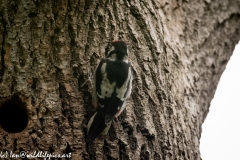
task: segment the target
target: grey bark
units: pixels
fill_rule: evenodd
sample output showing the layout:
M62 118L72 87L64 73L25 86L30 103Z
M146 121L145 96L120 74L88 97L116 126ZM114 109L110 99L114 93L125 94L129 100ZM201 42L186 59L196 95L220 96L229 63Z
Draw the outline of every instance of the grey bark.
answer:
M115 1L109 0L69 0L55 1L33 0L13 0L0 1L0 53L0 115L5 118L0 119L0 151L11 151L18 153L23 150L27 152L38 151L46 151L53 153L72 153L72 159L119 159L194 160L200 159L199 144L201 133L201 126L208 112L210 102L213 97L217 84L236 43L239 39L240 31L240 2L236 0L213 1L209 0L201 1L194 0L188 1L164 1L152 0L148 1L124 0ZM134 76L132 97L128 100L126 109L119 118L115 120L107 136L98 138L91 146L85 144L86 124L94 112L94 108L91 104L92 85L89 81L85 84L101 58L105 56L111 40L122 39L127 42L130 50L130 60L133 65ZM19 113L19 117L12 117L13 112ZM23 126L27 119L27 127ZM23 127L17 128L22 123Z

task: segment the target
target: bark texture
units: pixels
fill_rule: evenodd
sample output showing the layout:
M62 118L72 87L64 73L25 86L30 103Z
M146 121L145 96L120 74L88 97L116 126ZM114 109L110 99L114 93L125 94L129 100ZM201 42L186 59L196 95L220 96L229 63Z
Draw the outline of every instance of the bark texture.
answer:
M6 0L0 2L0 98L0 115L5 118L0 118L0 151L11 151L18 153L23 150L28 152L37 151L47 151L51 153L72 153L72 159L109 159L134 160L138 159L147 160L200 160L199 143L201 132L201 126L207 114L210 103L221 75L237 41L240 35L240 2L236 0L213 1L209 0L202 1L194 0L189 1L173 0L169 1L147 0L54 0ZM109 42L118 39L127 41L130 53L130 60L133 65L134 76L132 97L128 100L126 109L119 118L115 120L107 136L96 140L93 144L87 146L85 142L86 130L86 124L94 112L94 108L91 104L91 98L92 86L90 82L84 83L87 79L91 79L91 75L100 59L104 57L109 48ZM27 118L27 127L24 126Z

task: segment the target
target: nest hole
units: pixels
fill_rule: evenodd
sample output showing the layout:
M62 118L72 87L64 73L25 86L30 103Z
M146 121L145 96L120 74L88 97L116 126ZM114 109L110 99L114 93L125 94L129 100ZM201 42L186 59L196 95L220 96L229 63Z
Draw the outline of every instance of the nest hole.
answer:
M18 133L22 131L27 127L28 121L28 114L25 103L24 104L18 96L14 96L4 102L0 105L0 125L6 132L11 133Z

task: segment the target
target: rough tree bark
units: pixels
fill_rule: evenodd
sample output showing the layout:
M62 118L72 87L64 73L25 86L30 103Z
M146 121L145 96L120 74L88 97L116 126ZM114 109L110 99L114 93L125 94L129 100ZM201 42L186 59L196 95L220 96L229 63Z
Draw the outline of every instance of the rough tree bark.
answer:
M236 43L239 39L240 27L240 2L236 0L227 1L195 0L188 1L174 0L170 1L150 0L118 0L55 0L51 1L43 0L6 0L0 2L0 55L0 151L12 151L13 153L39 151L47 151L51 153L67 153L71 152L73 159L121 159L192 160L200 159L199 144L201 133L201 126L208 112L209 105L221 75ZM91 104L91 96L92 86L89 80L84 86L83 84L90 76L100 59L106 55L110 41L120 39L127 41L130 52L130 59L133 65L134 76L132 97L128 100L126 109L120 117L115 120L106 138L98 138L90 147L85 144L86 125L94 110Z

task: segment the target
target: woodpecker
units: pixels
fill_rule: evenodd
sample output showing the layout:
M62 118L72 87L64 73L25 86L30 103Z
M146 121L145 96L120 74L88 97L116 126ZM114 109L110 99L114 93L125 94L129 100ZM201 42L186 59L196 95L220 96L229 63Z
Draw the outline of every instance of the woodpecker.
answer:
M126 99L130 96L132 87L132 67L128 60L128 52L127 45L122 41L112 41L112 49L109 53L106 58L103 58L98 65L95 71L94 75L93 98L93 104L96 109L96 111L89 121L87 127L87 134L86 143L92 143L96 137L98 137L100 134L105 135L107 134L112 122L113 118L119 116L125 107L125 103Z

